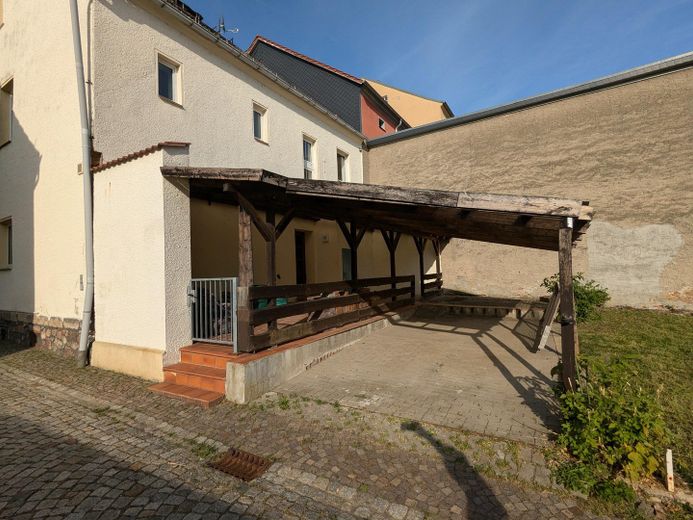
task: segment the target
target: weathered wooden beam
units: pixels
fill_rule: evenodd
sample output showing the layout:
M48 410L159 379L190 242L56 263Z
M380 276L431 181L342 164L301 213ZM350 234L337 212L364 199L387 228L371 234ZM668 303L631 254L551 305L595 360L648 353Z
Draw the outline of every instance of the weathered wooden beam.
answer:
M351 274L352 280L358 279L358 247L360 243L360 239L357 238L358 230L353 220L350 224L351 242Z
M247 351L251 346L252 331L250 322L251 304L249 297L249 289L253 284L253 262L252 239L252 226L251 217L244 207L239 207L238 226L239 243L238 247L239 261L237 298L237 322L238 328L237 339L238 343L237 347L238 351Z
M275 211L267 209L266 214L266 222L270 232L271 232L271 239L266 241L267 273L267 285L272 286L276 286L276 239L275 216ZM278 323L274 320L269 322L268 327L272 330L276 329ZM275 299L268 299L268 307L275 307Z
M560 316L563 383L566 390L571 392L577 388L577 373L576 344L577 334L573 294L572 245L573 218L566 218L559 232L559 251L558 255L559 265Z
M336 221L347 243L350 247L351 249L352 245L352 236L350 231L347 227L345 223L345 222L340 219L337 219Z
M296 211L295 207L291 207L282 217L278 223L275 228L275 236L277 240L286 229L293 219Z
M401 235L401 233L385 230L380 229L381 233L386 243L387 248L389 253L390 275L393 279L396 277L396 251ZM392 289L394 290L396 286L394 280L392 284ZM393 301L395 301L396 297L393 297Z
M269 228L262 219L259 213L251 202L247 199L230 183L224 183L223 188L225 192L232 192L236 197L239 204L250 216L256 227L266 241L269 241L274 238L274 230Z
M425 247L427 239L422 237L418 237L414 236L413 238L419 255L419 268L420 290L421 298L423 298L425 294L424 265L424 255Z
M514 220L514 225L519 226L526 226L533 217L534 216L528 215L520 215Z

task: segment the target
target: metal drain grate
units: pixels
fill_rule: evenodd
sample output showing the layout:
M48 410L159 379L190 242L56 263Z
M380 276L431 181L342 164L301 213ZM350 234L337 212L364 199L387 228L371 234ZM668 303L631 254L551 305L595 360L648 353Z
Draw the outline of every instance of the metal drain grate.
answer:
M210 467L229 474L245 481L250 481L260 476L271 466L272 462L269 460L259 456L233 448L230 448L227 452L209 464Z

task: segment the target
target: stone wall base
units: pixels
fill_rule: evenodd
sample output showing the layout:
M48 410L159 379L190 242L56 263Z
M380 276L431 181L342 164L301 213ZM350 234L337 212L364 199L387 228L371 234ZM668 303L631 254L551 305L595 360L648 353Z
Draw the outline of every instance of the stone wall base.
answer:
M13 311L0 310L0 339L7 340L18 345L29 347L34 346L47 349L66 356L74 356L79 346L81 320L70 318L49 317L37 314Z

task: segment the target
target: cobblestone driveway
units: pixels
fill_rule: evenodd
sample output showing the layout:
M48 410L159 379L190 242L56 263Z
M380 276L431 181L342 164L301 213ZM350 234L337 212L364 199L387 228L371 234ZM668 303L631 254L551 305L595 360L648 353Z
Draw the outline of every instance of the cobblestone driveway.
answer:
M226 403L208 412L146 392L146 382L96 369L76 370L72 362L38 350L11 352L0 344L0 518L112 518L141 517L197 519L248 518L593 518L572 499L504 479L482 476L465 454L437 438L434 430L423 428L411 432L395 421L359 416L337 407L275 396L253 407L239 407ZM231 445L273 458L276 462L264 476L248 485L205 467L205 459Z

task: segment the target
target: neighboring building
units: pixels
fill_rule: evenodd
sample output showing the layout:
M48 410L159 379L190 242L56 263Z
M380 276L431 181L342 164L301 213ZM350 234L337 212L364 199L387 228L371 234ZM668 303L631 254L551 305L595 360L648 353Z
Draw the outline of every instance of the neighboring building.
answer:
M373 87L397 112L403 116L412 127L415 127L445 119L454 117L454 114L446 102L429 98L371 79L366 79L367 83Z
M391 105L387 103L369 83L362 79L325 64L266 38L258 35L247 49L248 54L304 93L339 116L350 125L361 132L368 138L374 138L408 128L409 124Z
M365 164L367 182L391 185L452 190L541 195L567 193L590 202L597 210L588 238L577 249L575 269L609 288L612 305L693 307L693 105L693 52L601 79L502 106L433 123L368 142ZM479 294L528 296L542 294L540 280L558 270L548 253L456 240L446 248L443 258L446 269L460 275L445 278L445 287ZM511 268L521 264L528 269Z
M159 167L184 161L193 165L267 169L289 177L362 182L362 134L333 112L296 90L203 24L199 15L178 1L142 0L129 1L79 0L94 150L103 159L94 176L95 330L94 356L99 365L149 377L161 378L162 355L167 352L167 363L175 359L177 348L190 342L189 316L170 314L171 307L185 311L190 277L236 276L238 268L233 237L237 230L238 208L194 196L186 185L162 178ZM78 340L85 285L85 249L79 112L69 2L3 0L0 39L0 337L72 352ZM292 222L279 243L277 273L285 284L302 277L307 281L342 280L346 242L333 222L298 219ZM371 241L384 250L381 237L368 232L359 254L368 255ZM52 20L50 39L36 19ZM257 246L257 256L264 254L264 247Z

